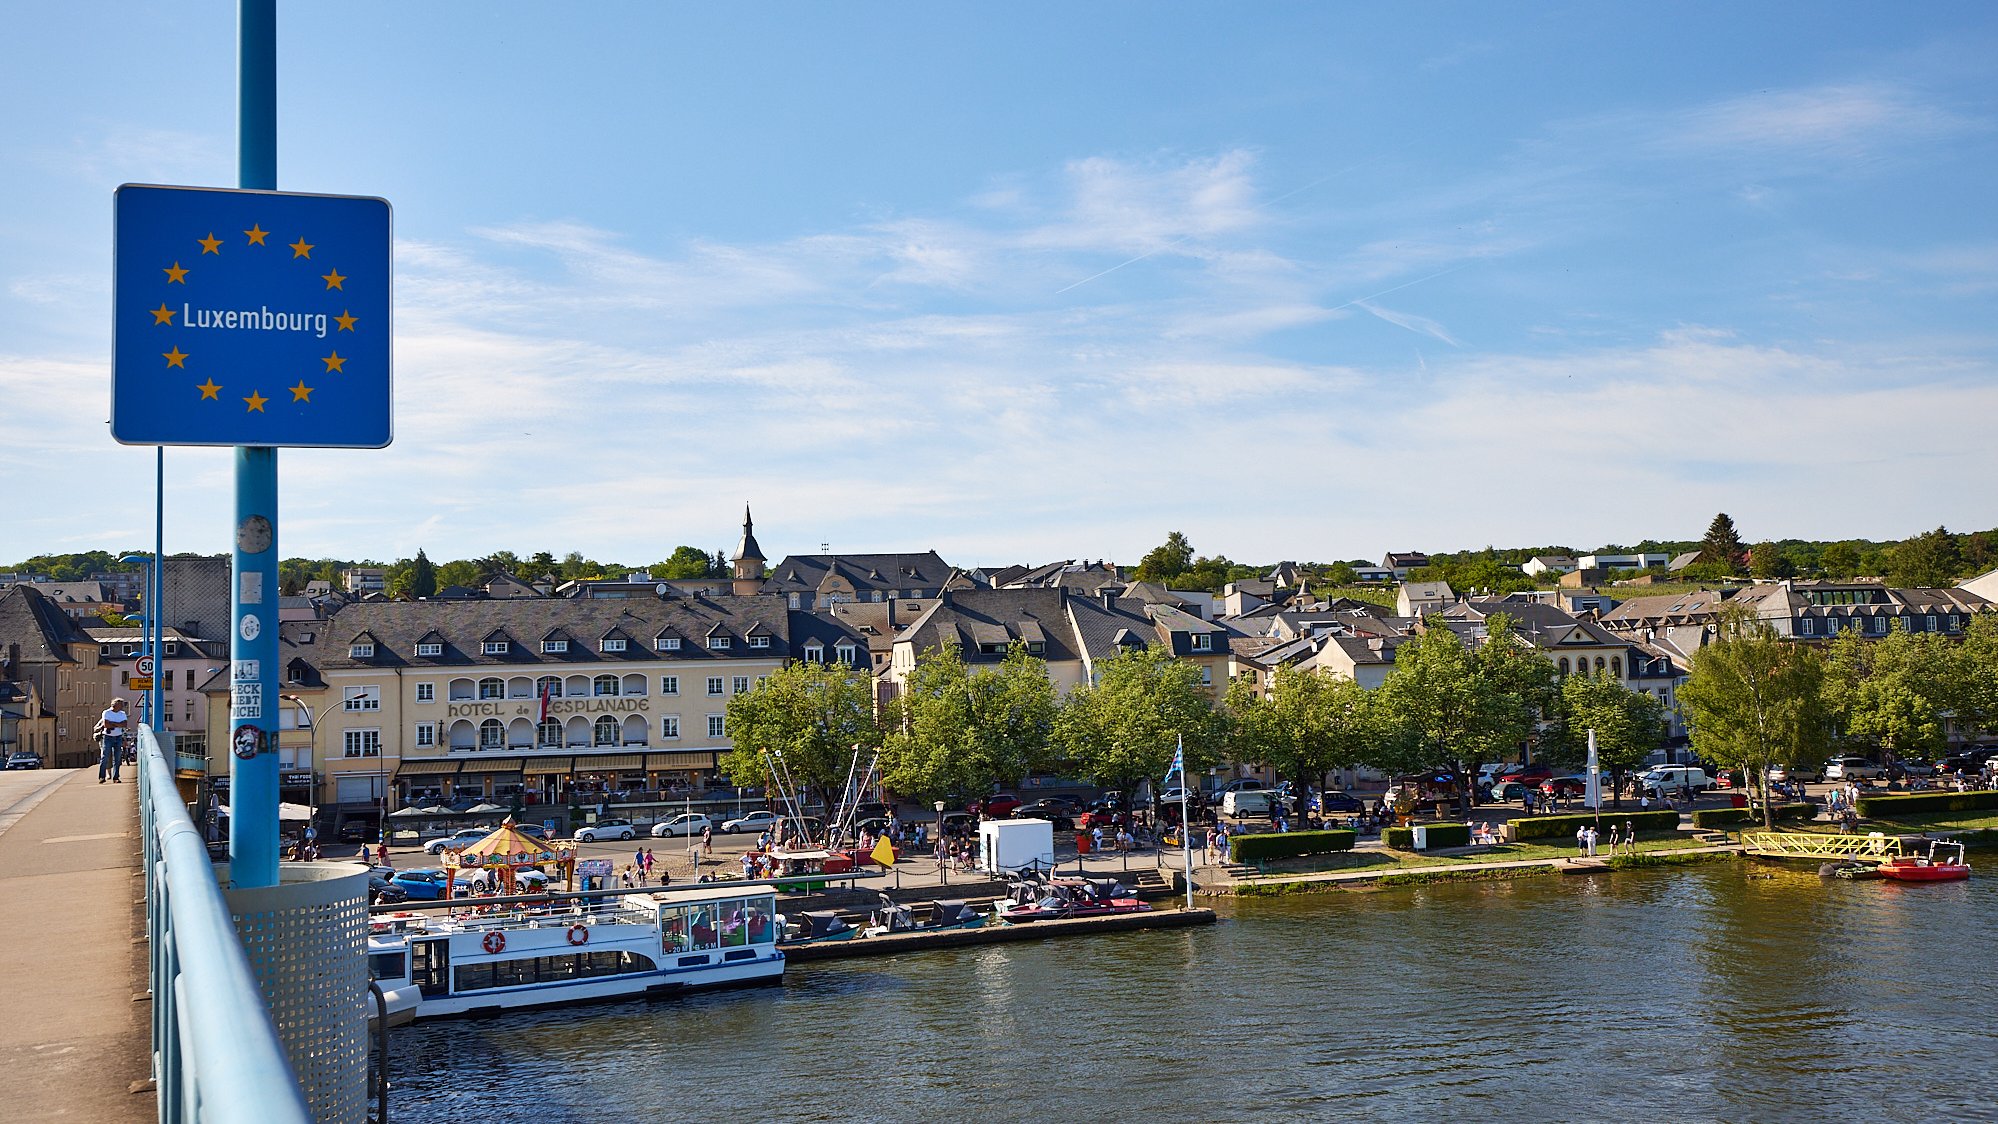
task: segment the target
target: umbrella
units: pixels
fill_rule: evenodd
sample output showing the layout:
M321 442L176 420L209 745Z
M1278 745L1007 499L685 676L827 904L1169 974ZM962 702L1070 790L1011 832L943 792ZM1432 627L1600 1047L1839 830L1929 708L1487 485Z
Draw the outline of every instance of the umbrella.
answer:
M314 813L314 809L308 806L292 803L279 803L278 817L280 821L299 821L310 820Z
M507 811L505 807L489 802L485 802L474 806L466 810L468 814L480 814Z
M445 816L457 814L450 809L440 806L432 805L419 810L421 815L432 816Z
M415 807L405 807L389 814L391 818L413 818L422 816L429 813Z

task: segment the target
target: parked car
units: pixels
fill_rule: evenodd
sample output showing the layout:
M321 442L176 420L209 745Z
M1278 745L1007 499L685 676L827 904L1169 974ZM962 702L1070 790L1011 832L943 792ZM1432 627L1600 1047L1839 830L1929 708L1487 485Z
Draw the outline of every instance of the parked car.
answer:
M1713 786L1713 779L1703 767L1689 765L1663 765L1652 767L1639 777L1640 787L1649 795L1657 797L1669 792L1676 792L1689 788L1695 792L1704 791Z
M5 770L16 770L39 769L43 767L43 760L38 754L28 751L20 751L8 756L5 763Z
M371 874L369 881L369 904L396 904L408 900L409 895L405 889L379 874Z
M1828 759L1824 767L1823 774L1826 780L1840 781L1862 779L1879 779L1885 776L1885 768L1861 756L1843 756Z
M979 800L974 810L986 818L1009 818L1025 803L1019 796L1009 793L997 793Z
M1244 778L1230 781L1209 793L1208 802L1210 806L1222 805L1228 793L1242 791L1261 791L1267 787L1262 781L1252 778Z
M1347 792L1340 790L1330 790L1313 798L1312 806L1322 813L1356 813L1365 809L1365 802Z
M1587 789L1587 778L1580 776L1564 776L1552 778L1541 783L1538 788L1545 795L1552 797L1558 796L1579 797L1586 795Z
M759 833L766 830L775 831L783 818L775 812L767 810L756 810L734 818L723 821L720 830L727 835L742 832Z
M1499 781L1491 790L1491 799L1498 802L1509 802L1521 799L1527 792L1532 791L1537 787L1516 779Z
M704 830L711 830L714 825L708 816L700 813L684 812L653 825L650 833L652 837L661 838L684 836L697 836Z
M1822 770L1800 765L1796 766L1774 765L1767 770L1767 780L1773 783L1788 783L1793 781L1818 782L1823 780Z
M1906 777L1926 777L1936 775L1939 771L1936 765L1920 759L1899 759L1887 772L1889 779L1900 779Z
M481 827L461 829L450 835L430 840L423 844L424 851L431 855L438 855L448 849L458 849L480 841L492 833L492 828Z
M1014 817L1026 819L1042 819L1050 821L1057 832L1066 832L1075 830L1076 818L1066 804L1048 800L1038 800L1015 810Z
M628 819L608 818L578 829L574 834L573 839L578 843L636 839L637 830Z
M406 895L407 900L438 900L442 898L447 876L445 870L421 868L398 872L389 881ZM454 895L468 893L472 886L471 876L461 872L454 882Z
M1517 782L1524 785L1535 786L1554 778L1554 773L1550 766L1542 764L1528 764L1524 765L1508 765L1499 771L1494 787L1509 782Z

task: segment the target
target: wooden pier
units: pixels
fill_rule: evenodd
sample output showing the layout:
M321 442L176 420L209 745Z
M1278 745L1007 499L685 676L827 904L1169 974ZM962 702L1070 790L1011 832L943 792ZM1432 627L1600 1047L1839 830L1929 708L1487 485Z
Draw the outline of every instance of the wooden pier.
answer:
M893 955L909 952L1138 930L1188 927L1215 923L1218 915L1209 908L1143 911L1145 912L1011 924L989 920L983 927L904 932L851 939L782 946L787 960L793 964L858 957Z

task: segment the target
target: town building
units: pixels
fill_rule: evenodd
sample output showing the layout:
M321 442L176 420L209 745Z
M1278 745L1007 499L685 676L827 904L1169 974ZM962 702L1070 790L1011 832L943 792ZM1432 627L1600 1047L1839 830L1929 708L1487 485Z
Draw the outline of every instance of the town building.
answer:
M1446 581L1405 582L1397 591L1397 613L1402 616L1420 618L1455 602L1457 596Z
M1391 572L1395 580L1405 579L1411 571L1429 566L1431 561L1426 554L1419 552L1390 552L1384 557L1381 567Z
M15 720L19 750L36 752L50 767L80 767L96 762L98 754L93 732L100 715L114 697L111 669L102 662L99 644L35 584L17 584L0 593L0 682L10 684L3 707L21 716Z

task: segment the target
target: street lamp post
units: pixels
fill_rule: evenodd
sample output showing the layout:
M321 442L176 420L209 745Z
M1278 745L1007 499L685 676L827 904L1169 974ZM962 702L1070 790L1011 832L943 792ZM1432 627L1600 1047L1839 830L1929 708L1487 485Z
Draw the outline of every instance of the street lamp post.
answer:
M948 885L948 876L947 863L948 847L943 833L945 801L939 800L934 802L934 808L937 816L936 839L936 850L939 874L942 885Z
M151 555L127 555L120 558L122 563L143 562L146 566L145 612L138 618L142 625L142 652L153 660L152 685L142 700L142 723L153 726L156 732L164 725L163 698L163 669L161 665L163 617L161 602L163 598L160 561L161 557L159 539L162 533L156 513L156 552ZM163 450L159 465L163 466Z
M284 694L282 698L295 704L307 720L308 746L306 769L314 776L314 790L315 808L318 797L316 771L313 767L313 763L316 759L316 731L319 720L335 706L341 704L342 700L330 702L315 714L300 696L293 694ZM378 752L378 775L381 771L380 757ZM385 816L382 821L382 826L385 831ZM383 798L378 792L378 802Z

